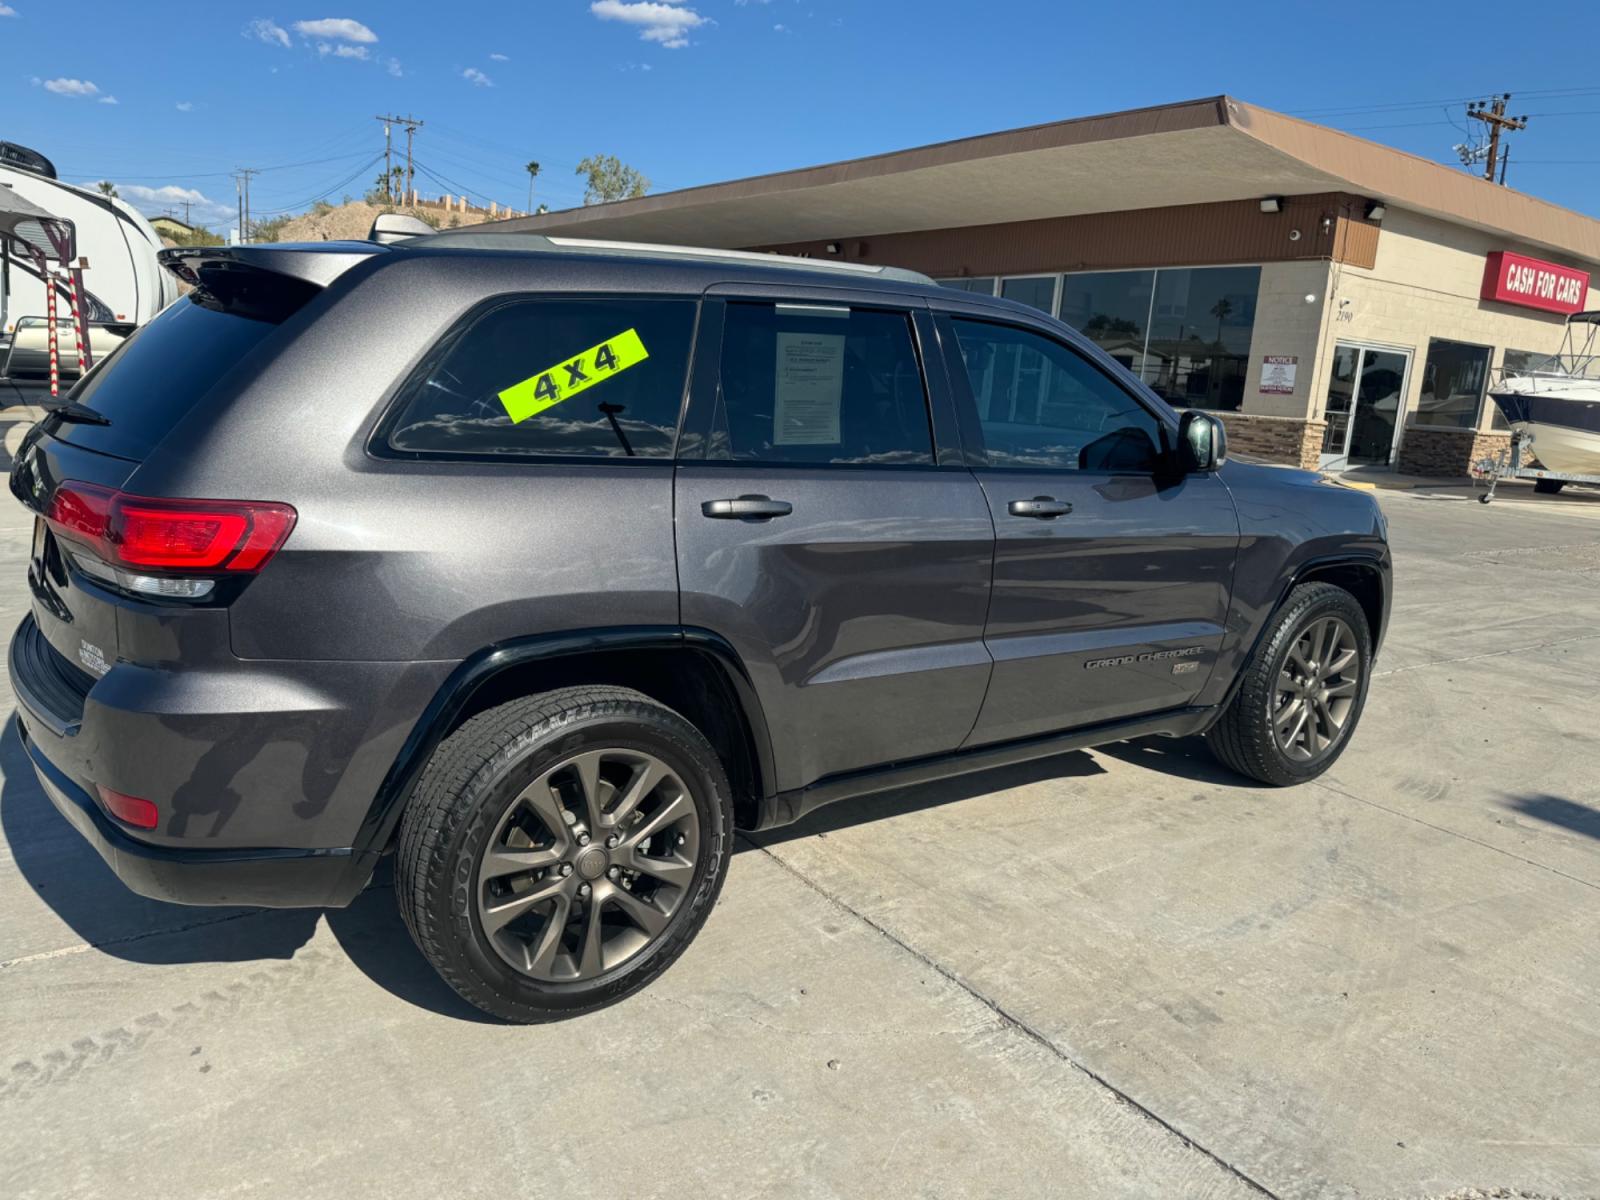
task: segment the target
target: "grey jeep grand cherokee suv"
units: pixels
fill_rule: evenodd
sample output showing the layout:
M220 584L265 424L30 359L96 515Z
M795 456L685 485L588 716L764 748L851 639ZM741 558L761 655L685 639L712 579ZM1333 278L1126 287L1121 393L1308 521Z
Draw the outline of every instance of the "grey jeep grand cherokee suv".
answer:
M23 742L50 799L132 889L191 904L346 905L393 850L400 911L427 959L471 1003L525 1022L590 1010L641 988L673 962L706 918L725 876L735 829L766 830L835 800L1135 736L1204 734L1224 764L1271 785L1314 778L1340 754L1359 719L1390 599L1385 523L1371 498L1302 472L1224 461L1222 426L1204 413L1177 414L1094 346L1043 313L889 269L496 234L448 233L401 242L167 250L163 260L197 289L133 336L30 433L11 473L12 492L37 515L28 578L33 603L8 652Z

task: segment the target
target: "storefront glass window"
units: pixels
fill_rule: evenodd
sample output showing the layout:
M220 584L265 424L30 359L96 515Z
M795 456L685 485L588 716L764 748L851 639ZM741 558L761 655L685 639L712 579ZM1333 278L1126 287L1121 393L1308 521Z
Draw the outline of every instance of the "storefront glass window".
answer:
M1099 272L1065 275L1062 280L1060 316L1063 321L1077 329L1124 366L1138 374L1142 370L1155 272L1150 270Z
M1238 410L1242 403L1260 278L1260 267L1213 268L1161 270L1157 274L1149 337L1142 372L1145 382L1176 407Z
M1048 314L1053 314L1057 276L1043 276L1010 278L1001 280L1001 297L1026 304Z
M970 277L937 280L941 285L955 290L979 293L992 296L994 293L995 277Z
M1487 379L1491 349L1486 347L1440 339L1430 339L1416 418L1417 425L1476 429Z

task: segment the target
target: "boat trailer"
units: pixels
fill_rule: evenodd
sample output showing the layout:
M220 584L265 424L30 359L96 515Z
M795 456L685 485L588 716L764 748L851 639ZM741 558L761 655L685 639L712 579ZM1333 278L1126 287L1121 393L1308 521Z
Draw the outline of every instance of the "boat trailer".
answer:
M1478 501L1483 504L1492 503L1498 482L1506 478L1530 479L1535 481L1536 490L1545 493L1557 491L1567 482L1600 485L1600 475L1555 472L1540 466L1525 466L1523 460L1536 461L1531 454L1523 453L1530 442L1522 430L1513 430L1509 448L1496 456L1483 458L1472 464L1471 473L1476 481L1487 481L1487 490L1478 495ZM1541 488L1540 483L1555 485Z

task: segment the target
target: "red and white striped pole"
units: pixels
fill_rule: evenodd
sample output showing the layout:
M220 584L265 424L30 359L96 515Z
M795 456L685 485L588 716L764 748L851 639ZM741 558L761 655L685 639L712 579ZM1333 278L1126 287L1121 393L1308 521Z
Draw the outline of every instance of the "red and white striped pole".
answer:
M78 298L78 292L74 272L68 270L63 273L68 289L69 308L75 339L78 374L80 378L86 372L87 366L84 339L84 329L82 324Z
M59 375L56 283L53 272L45 272L45 278L47 297L47 329L49 364L50 394L53 400L59 397Z

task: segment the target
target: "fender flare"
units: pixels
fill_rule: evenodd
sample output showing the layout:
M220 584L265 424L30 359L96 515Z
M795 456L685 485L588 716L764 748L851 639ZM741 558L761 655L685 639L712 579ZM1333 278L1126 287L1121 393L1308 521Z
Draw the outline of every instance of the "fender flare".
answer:
M1233 700L1243 680L1248 665L1253 661L1273 622L1293 591L1310 574L1329 567L1350 566L1371 571L1377 579L1381 594L1381 609L1385 615L1384 628L1372 631L1374 654L1388 628L1387 616L1392 596L1392 565L1387 555L1351 551L1313 557L1296 564L1284 582L1276 599L1266 614L1246 653L1240 658L1238 667L1216 709L1219 715Z
M703 655L714 663L735 696L750 730L762 800L775 780L768 726L753 683L733 645L715 631L684 626L629 626L576 630L514 638L487 646L466 658L446 678L415 723L375 795L353 843L356 873L368 875L388 844L426 764L473 697L486 683L505 671L533 663L590 654L665 649Z

